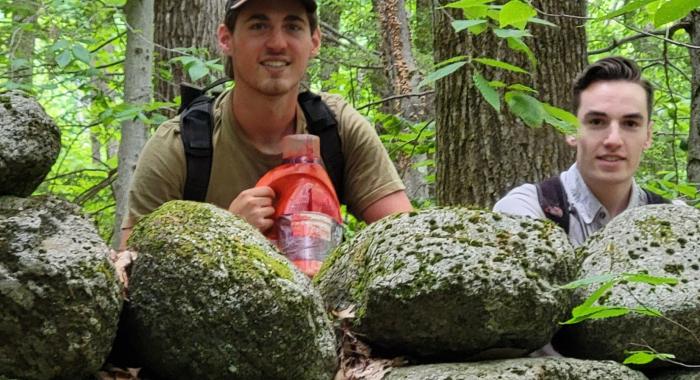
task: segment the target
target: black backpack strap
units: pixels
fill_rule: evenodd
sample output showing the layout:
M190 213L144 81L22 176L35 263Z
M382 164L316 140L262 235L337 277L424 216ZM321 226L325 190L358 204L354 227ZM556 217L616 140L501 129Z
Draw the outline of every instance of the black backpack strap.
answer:
M344 159L337 121L333 113L329 108L322 100L320 96L308 91L299 94L298 101L307 121L307 128L310 133L318 136L320 140L321 155L327 171L341 203L345 203L344 198Z
M187 84L181 84L180 126L181 136L185 152L186 164L186 178L183 196L183 200L205 201L209 183L213 154L213 145L212 138L214 122L213 117L213 106L216 96L207 95L208 91L232 79L222 78L201 89Z
M187 168L187 173L183 196L183 200L204 201L206 197L212 163L213 149L212 143L213 119L213 106L214 98L206 95L199 95L181 115L180 122L181 136L185 152Z
M647 204L667 204L671 203L671 201L661 196L646 189L643 189L646 195L647 200Z
M537 190L538 200L541 207L546 217L561 227L568 235L570 216L569 205L565 190L559 176L553 176L535 185Z

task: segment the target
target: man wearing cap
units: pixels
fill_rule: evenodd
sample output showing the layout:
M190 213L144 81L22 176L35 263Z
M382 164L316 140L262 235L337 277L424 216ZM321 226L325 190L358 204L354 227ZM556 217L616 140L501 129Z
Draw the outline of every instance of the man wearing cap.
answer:
M262 231L272 227L274 191L268 187L254 187L262 175L282 162L280 144L283 137L291 134L307 133L307 123L297 101L300 85L310 59L318 54L321 40L316 12L317 4L312 0L227 0L225 20L218 28L217 33L220 48L225 58L226 74L236 80L234 89L224 92L214 102L213 154L210 181L205 200L242 217ZM336 95L322 94L322 99L336 117L343 156L345 161L343 189L348 209L369 224L391 213L411 211L412 207L405 193L405 188L372 126L355 110ZM129 192L128 213L122 225L122 249L126 248L125 244L133 226L139 219L167 201L183 198L183 189L187 173L184 150L180 136L180 120L176 118L161 125L142 151Z

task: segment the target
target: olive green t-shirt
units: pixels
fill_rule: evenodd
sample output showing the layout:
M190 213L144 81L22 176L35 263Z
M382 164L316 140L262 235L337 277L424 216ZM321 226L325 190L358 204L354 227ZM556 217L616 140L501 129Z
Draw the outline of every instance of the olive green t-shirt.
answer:
M344 176L344 192L348 207L353 214L358 215L374 202L394 192L405 189L389 157L372 125L361 115L337 95L321 94L323 100L335 115L338 122L342 150L345 161ZM266 154L255 148L238 126L232 112L232 91L227 91L217 98L214 105L213 155L211 172L206 201L226 209L239 193L254 186L266 172L282 163L282 156ZM133 176L128 195L128 213L121 228L130 228L143 216L151 212L164 203L171 200L182 199L186 176L186 163L183 144L180 135L179 119L177 117L162 124L144 147ZM297 104L296 133L307 133L304 114Z

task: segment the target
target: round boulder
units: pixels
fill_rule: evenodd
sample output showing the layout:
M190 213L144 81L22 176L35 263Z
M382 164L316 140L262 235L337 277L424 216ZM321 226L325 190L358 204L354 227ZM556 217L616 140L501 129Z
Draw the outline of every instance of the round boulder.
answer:
M432 360L463 359L476 355L480 358L516 357L539 348L548 342L569 310L570 293L557 288L575 278L579 262L563 231L551 222L484 211L456 208L441 208L388 217L364 229L353 240L342 245L328 258L316 280L327 306L335 310L354 313L354 331L375 348L393 355L407 354Z
M33 193L46 176L57 159L61 146L60 131L54 122L37 102L19 92L13 91L0 94L0 139L0 195L13 195L23 197Z
M555 348L566 355L592 359L624 360L626 350L646 350L641 345L647 345L658 352L675 354L677 361L689 364L700 364L700 342L697 337L700 327L700 233L700 210L688 206L666 204L641 207L628 210L618 216L583 245L582 251L586 256L579 277L584 278L605 274L644 273L654 276L675 278L679 281L675 286L661 285L654 286L642 283L619 284L606 293L600 300L604 305L655 309L661 312L665 317L653 317L637 313L629 313L619 317L589 320L562 329L555 340ZM581 289L575 293L575 304L579 305L601 285Z
M109 352L116 333L118 319L122 303L119 286L108 258L108 248L98 234L92 222L81 216L77 206L52 197L21 198L6 196L0 198L0 311L0 374L23 379L72 379L83 378L97 371Z
M632 380L646 380L647 376L613 361L593 361L565 358L523 358L517 359L471 363L426 365L391 369L390 373L385 376L383 380L471 380L475 379L484 380L551 380L555 379L578 380L601 379Z
M227 211L208 204L182 201L174 201L165 204L137 224L128 244L139 253L130 278L130 323L135 344L145 366L165 379L331 379L337 363L334 333L318 292L311 287L310 281L285 258L253 227Z

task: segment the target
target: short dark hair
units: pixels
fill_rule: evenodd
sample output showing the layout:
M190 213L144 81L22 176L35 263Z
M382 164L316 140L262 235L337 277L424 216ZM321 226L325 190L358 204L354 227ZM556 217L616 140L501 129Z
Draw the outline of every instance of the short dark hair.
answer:
M618 56L614 56L601 59L588 66L578 75L573 84L573 110L577 114L580 104L581 93L592 84L599 81L627 81L638 84L645 90L647 97L647 108L649 120L651 116L654 94L654 90L650 82L643 78L642 79L640 67L632 60Z
M242 7L233 9L227 6L223 24L227 27L230 32L234 32L236 22L239 15ZM307 7L307 16L309 21L310 31L312 35L317 28L319 24L319 22L315 7L314 7L313 11L309 11ZM223 56L224 66L224 70L225 74L230 78L234 79L233 65L232 60L230 56Z

